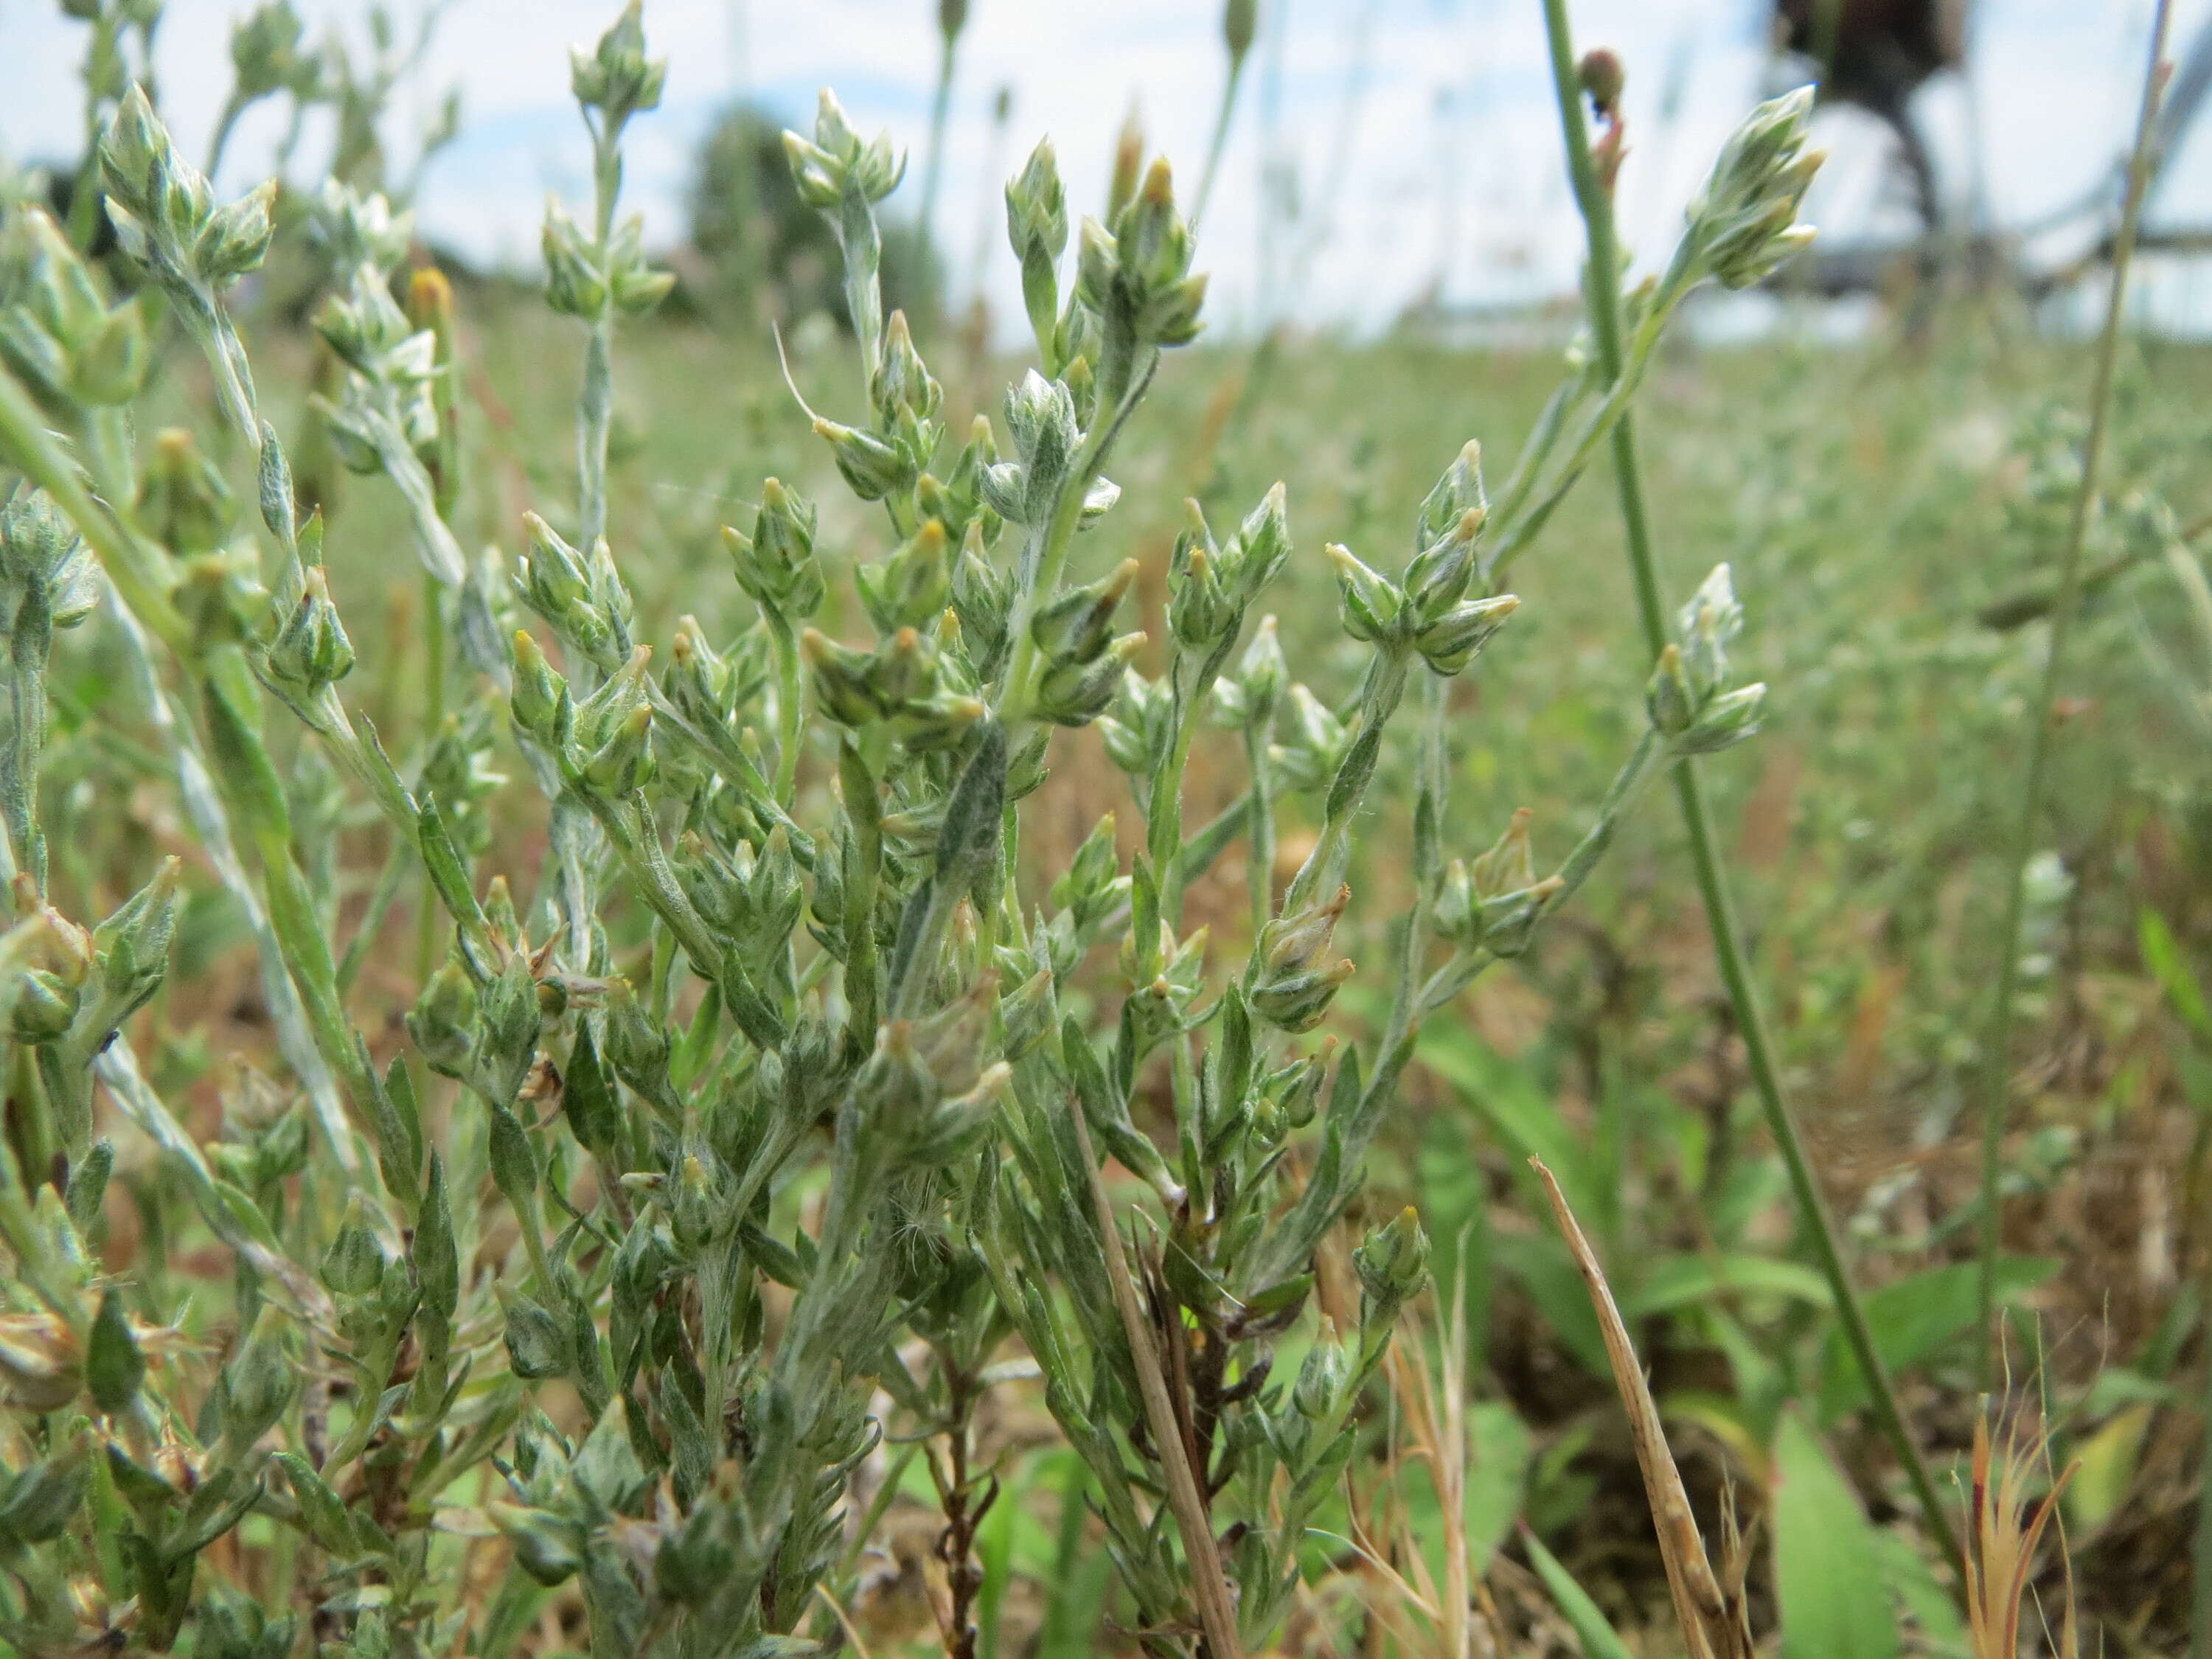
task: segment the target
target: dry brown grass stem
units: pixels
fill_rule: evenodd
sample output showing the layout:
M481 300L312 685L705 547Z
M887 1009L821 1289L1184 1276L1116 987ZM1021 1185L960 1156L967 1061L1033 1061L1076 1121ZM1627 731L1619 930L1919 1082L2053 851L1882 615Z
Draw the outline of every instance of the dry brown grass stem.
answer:
M1730 1527L1729 1583L1725 1589L1713 1569L1652 1397L1604 1272L1553 1176L1539 1159L1529 1162L1543 1181L1559 1229L1589 1291L1628 1420L1675 1611L1691 1659L1751 1659L1753 1647L1741 1583L1741 1545Z

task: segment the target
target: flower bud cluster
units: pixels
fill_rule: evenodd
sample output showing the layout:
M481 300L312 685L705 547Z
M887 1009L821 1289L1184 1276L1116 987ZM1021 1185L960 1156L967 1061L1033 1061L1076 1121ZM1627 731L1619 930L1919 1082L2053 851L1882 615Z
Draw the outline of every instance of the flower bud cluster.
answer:
M1763 683L1731 687L1725 647L1742 627L1743 611L1735 597L1727 564L1716 568L1678 615L1674 638L1662 651L1647 686L1647 704L1652 725L1678 756L1716 753L1755 734L1763 719L1767 689Z

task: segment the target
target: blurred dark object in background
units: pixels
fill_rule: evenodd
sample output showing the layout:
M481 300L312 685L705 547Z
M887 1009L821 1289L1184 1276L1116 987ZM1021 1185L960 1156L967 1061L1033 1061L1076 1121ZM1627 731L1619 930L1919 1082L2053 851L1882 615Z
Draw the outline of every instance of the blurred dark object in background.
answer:
M1963 68L1966 52L1966 0L1775 0L1775 36L1783 50L1810 60L1816 71L1820 96L1863 108L1890 126L1899 140L1917 211L1929 233L1941 227L1942 203L1929 146L1910 112L1911 99L1923 83L1940 72Z
M836 240L823 216L800 202L781 138L786 121L750 102L731 105L717 119L697 152L689 202L691 249L707 269L704 281L684 269L686 286L702 288L703 299L736 307L742 314L790 324L814 311L827 311L848 331ZM888 219L882 225L882 287L885 313L903 308L917 326L937 315L943 290L941 269L912 221Z

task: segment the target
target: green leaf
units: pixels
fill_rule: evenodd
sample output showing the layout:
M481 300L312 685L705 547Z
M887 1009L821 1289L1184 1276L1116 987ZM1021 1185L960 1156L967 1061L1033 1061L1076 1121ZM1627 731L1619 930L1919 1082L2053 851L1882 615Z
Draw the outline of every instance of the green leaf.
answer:
M2183 958L2181 948L2162 917L2147 907L2139 915L2138 935L2142 958L2178 1016L2201 1036L2212 1040L2212 1009L2209 1009L2202 984Z
M1590 1154L1549 1096L1527 1070L1501 1057L1465 1027L1439 1019L1423 1032L1416 1054L1419 1061L1462 1095L1520 1160L1538 1157L1553 1173L1577 1215L1598 1215L1609 1210Z
M2075 1474L2066 1489L2065 1504L2069 1526L2087 1532L2100 1527L2120 1510L2134 1484L2154 1407L2145 1401L2124 1408L2075 1447Z
M1919 1272L1864 1294L1863 1302L1876 1350L1886 1367L1893 1372L1923 1363L1973 1328L1978 1317L1978 1264L1970 1261L1947 1264ZM1817 1419L1825 1427L1866 1404L1869 1398L1863 1377L1848 1352L1840 1328L1830 1328L1822 1352ZM1995 1280L1999 1301L2009 1301L2030 1291L2054 1273L2058 1264L2050 1258L2001 1257Z
M112 1417L126 1412L135 1401L146 1371L146 1361L129 1328L121 1298L112 1285L104 1293L89 1336L84 1371L90 1393L101 1411Z
M1467 1407L1466 1431L1470 1454L1463 1508L1470 1573L1479 1579L1520 1516L1534 1444L1530 1430L1512 1407L1503 1401L1481 1401Z
M1554 1235L1500 1234L1492 1239L1492 1253L1500 1269L1519 1283L1562 1342L1592 1376L1602 1378L1610 1375L1610 1364L1597 1318L1589 1304L1588 1290L1564 1243Z
M578 1142L604 1162L617 1156L623 1127L619 1104L602 1066L589 1020L580 1020L570 1054L562 1096L563 1112Z
M1775 1442L1772 1502L1776 1584L1782 1631L1781 1659L1896 1659L1901 1647L1876 1534L1854 1492L1802 1413L1791 1410L1783 1415Z
M1530 1429L1510 1404L1501 1401L1469 1401L1465 1411L1467 1466L1462 1498L1463 1532L1470 1575L1479 1579L1522 1515L1528 1477L1534 1450ZM1422 1460L1408 1463L1401 1497L1406 1507L1405 1534L1419 1540L1427 1555L1431 1575L1441 1583L1445 1563L1441 1504L1430 1463Z
M1971 1652L1970 1632L1955 1601L1911 1537L1905 1533L1878 1530L1874 1538L1884 1573L1907 1613L1918 1628L1925 1647L1936 1659L1967 1659Z
M1714 1298L1747 1295L1773 1296L1825 1307L1831 1305L1831 1293L1825 1279L1816 1271L1794 1262L1751 1255L1682 1255L1662 1258L1622 1301L1622 1315L1631 1320L1670 1311Z
M1577 1637L1586 1659L1632 1659L1629 1650L1595 1602L1533 1532L1524 1528L1521 1537L1534 1569Z

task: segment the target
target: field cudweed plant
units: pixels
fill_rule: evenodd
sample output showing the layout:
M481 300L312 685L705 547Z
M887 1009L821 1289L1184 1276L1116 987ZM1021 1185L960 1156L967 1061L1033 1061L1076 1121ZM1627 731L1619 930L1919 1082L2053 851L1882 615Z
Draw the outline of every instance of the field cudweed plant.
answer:
M1400 547L1310 550L1279 485L1231 524L1190 510L1167 568L1163 637L1134 629L1111 464L1164 357L1199 331L1206 283L1165 161L1078 225L1048 143L1006 189L1037 364L963 431L902 316L881 312L877 211L904 165L824 94L811 135L786 140L799 191L835 228L860 362L846 398L806 421L883 526L877 547L830 546L814 503L774 479L725 544L750 625L643 638L606 479L619 330L669 290L618 208L625 127L658 103L662 80L634 5L573 70L593 152L593 211L546 221L547 301L580 330L574 500L539 501L513 556L465 552L456 505L487 487L460 465L450 296L433 273L395 287L408 236L386 202L332 185L313 210L328 288L316 325L336 365L311 405L314 439L397 494L441 642L422 729L379 732L347 695L349 678L400 646L340 619L325 563L372 557L307 516L229 305L277 233L269 188L222 204L135 88L101 131L100 184L138 293L122 299L41 210L11 210L0 250L0 588L8 715L0 779L13 906L1 939L9 1121L0 1170L0 1639L27 1653L122 1647L235 1658L511 1651L560 1585L577 1589L593 1654L775 1656L833 1635L817 1594L849 1578L854 1484L890 1440L919 1449L942 1510L938 1633L960 1659L976 1651L977 1534L1000 1492L976 1422L994 1389L1034 1388L1085 1469L1134 1632L1149 1651L1226 1658L1266 1646L1292 1603L1308 1529L1352 1453L1364 1400L1431 1248L1411 1209L1364 1232L1334 1321L1317 1311L1316 1259L1346 1216L1423 1025L1572 898L1654 775L1751 735L1765 698L1728 660L1742 616L1722 568L1692 599L1650 684L1648 724L1564 859L1540 863L1525 814L1486 847L1453 831L1450 682L1513 643L1506 574L1621 419L1668 314L1698 281L1745 281L1797 246L1803 100L1765 108L1730 147L1663 283L1639 296L1620 376L1583 348L1496 495L1470 443L1404 513ZM126 667L196 849L102 917L54 908L39 781L50 655L91 638ZM244 918L275 1048L243 1064L211 1137L189 1132L131 1020L161 988L185 889L214 882ZM1048 884L1021 856L1066 732L1087 726L1127 781L1129 828L1103 817ZM1287 563L1326 556L1363 672L1346 696L1291 684L1266 604ZM1361 969L1339 954L1356 834L1400 779L1412 800L1412 902ZM444 917L400 1043L364 1027L359 969L396 894L419 887ZM161 321L177 322L212 370L217 424L144 440L134 420ZM1191 884L1240 845L1250 875L1249 949L1228 953L1185 915ZM100 1267L110 1218L130 1212L143 1239L220 1250L228 1285ZM544 798L545 860L530 892L486 869L510 772ZM1185 765L1206 722L1237 734L1249 775L1229 811L1187 823ZM341 947L335 827L367 822L390 850L356 939ZM1390 991L1374 1041L1329 1037L1333 1002L1355 972ZM1318 828L1281 891L1270 873L1291 806ZM258 460L249 516L214 458L242 445Z

